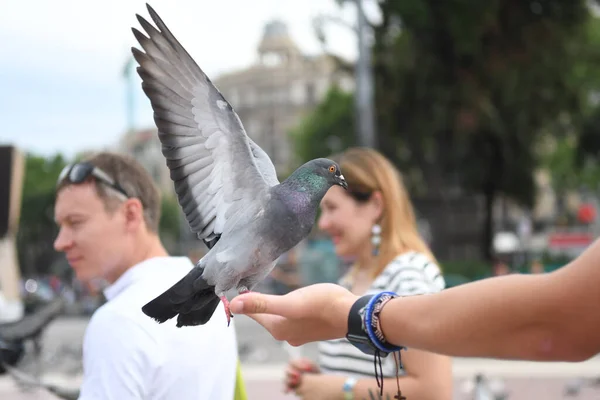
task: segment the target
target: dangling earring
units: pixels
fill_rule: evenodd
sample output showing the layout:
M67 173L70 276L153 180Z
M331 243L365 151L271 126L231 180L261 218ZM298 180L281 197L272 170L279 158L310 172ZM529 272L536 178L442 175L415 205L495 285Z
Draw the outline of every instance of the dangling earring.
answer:
M379 249L381 242L381 226L378 224L374 224L372 228L372 232L371 241L373 248L372 254L376 257L379 253Z

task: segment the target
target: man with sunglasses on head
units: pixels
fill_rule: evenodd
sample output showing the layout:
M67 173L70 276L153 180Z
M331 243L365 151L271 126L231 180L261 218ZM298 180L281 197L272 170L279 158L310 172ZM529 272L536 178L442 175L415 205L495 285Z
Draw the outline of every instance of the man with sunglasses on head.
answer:
M237 348L234 328L228 328L224 312L216 312L207 324L195 327L176 328L174 319L160 324L143 314L142 306L186 275L193 266L188 257L170 257L164 248L158 234L160 214L160 195L149 174L139 163L125 156L108 153L100 153L84 161L66 167L58 178L55 211L55 219L60 229L54 244L57 251L64 252L78 279L87 284L102 285L107 302L94 313L86 330L83 347L84 376L79 398L84 400L109 399L121 400L128 399L233 399L236 376Z

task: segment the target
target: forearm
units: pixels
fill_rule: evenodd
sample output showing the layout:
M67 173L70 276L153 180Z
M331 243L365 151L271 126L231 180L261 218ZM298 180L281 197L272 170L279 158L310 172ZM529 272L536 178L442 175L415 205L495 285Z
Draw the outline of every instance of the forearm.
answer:
M437 387L433 381L426 385L416 377L408 375L399 377L399 385L402 396L412 399L429 400L446 400L451 399L452 393ZM358 400L367 399L379 399L380 388L378 386L375 377L371 378L363 378L358 380L354 388L354 398ZM382 399L394 399L398 392L398 383L396 378L385 378L383 381L383 394Z
M386 338L392 343L454 356L491 357L514 359L544 360L573 358L573 351L569 346L567 337L561 338L561 329L569 323L568 298L557 302L556 297L561 295L554 292L550 274L533 276L517 275L488 279L446 290L436 294L398 298L391 301L384 307L381 316L382 329Z
M435 395L435 388L433 392L431 387L424 385L416 377L410 376L401 376L399 380L402 395L411 398L416 398L426 400L444 400L445 398ZM354 387L353 391L355 399L377 399L380 392L377 382L374 376L371 378L364 378L358 379ZM347 377L339 375L323 375L324 380L322 382L333 388L338 388L328 392L329 400L344 400L344 396L343 387ZM386 399L388 394L392 400L398 392L398 386L396 378L385 378L383 381L383 399Z

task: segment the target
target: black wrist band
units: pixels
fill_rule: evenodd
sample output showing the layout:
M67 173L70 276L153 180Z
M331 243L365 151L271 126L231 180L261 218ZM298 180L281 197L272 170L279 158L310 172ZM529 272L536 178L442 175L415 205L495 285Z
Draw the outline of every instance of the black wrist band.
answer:
M352 306L348 315L348 325L346 338L348 339L350 343L366 354L374 355L377 349L372 343L366 331L361 313L373 296L371 295L365 295L356 300Z
M377 338L374 333L373 328L366 325L372 321L372 315L375 310L373 306L374 300L379 300L383 293L373 295L366 295L359 298L351 307L348 317L348 329L346 337L348 341L364 353L372 355L378 354L385 358L391 352L398 351L401 347L390 344Z

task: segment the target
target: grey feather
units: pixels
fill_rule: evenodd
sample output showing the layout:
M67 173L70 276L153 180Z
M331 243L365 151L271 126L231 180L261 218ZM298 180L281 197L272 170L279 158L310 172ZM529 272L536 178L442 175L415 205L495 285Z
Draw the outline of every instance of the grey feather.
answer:
M144 50L132 49L142 81L142 88L150 100L164 155L179 203L191 229L211 249L192 271L171 288L144 306L143 311L161 323L178 315L178 326L203 324L209 320L224 293L231 289L252 288L269 274L279 256L308 235L314 223L319 202L330 187L337 184L346 187L338 165L327 159L314 160L302 166L283 182L279 182L275 168L269 157L247 134L236 112L177 40L154 10L148 5L148 10L156 28L138 15L138 20L146 35L133 28L134 35Z
M267 154L267 153L249 138L250 147L255 158L255 161L266 182L271 186L276 186L279 182L277 178L277 174L274 166Z
M274 167L264 152L251 148L251 143L236 113L155 13L150 12L158 30L138 15L138 19L147 36L133 28L133 33L146 53L133 48L134 56L139 65L138 72L143 81L142 87L155 109L155 121L159 130L159 138L164 143L170 146L162 148L182 206L192 229L200 239L221 234L227 221L226 213L234 214L245 208L256 196L256 191L264 191L278 183ZM193 136L195 144L190 148L188 143L179 142L181 136L186 137ZM235 191L242 194L236 199L226 198L222 193ZM192 190L195 196L183 203L183 193ZM205 181L212 177L212 182ZM192 151L196 156L190 157ZM211 229L206 229L210 223Z

